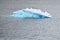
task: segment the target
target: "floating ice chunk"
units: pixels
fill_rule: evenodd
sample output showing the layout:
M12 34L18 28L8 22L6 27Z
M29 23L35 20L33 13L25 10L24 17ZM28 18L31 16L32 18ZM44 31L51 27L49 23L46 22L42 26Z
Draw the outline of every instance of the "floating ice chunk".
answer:
M33 12L35 13L46 16L51 17L52 17L48 12L44 12L39 9L34 9L30 8L30 9L27 8L23 10Z
M53 17L47 12L43 12L39 9L35 9L29 8L31 9L27 8L25 9L24 9L17 11L13 12L13 14L9 16L11 16L11 17L24 18L46 18Z

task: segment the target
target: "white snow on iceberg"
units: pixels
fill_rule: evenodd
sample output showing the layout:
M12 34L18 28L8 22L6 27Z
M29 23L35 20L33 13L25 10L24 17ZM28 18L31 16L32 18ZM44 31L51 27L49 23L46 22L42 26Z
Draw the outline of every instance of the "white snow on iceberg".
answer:
M9 16L12 16L10 17L21 18L48 18L53 17L47 12L43 12L39 9L35 9L29 8L31 9L27 8L25 9L24 9L17 11L13 12L13 14Z

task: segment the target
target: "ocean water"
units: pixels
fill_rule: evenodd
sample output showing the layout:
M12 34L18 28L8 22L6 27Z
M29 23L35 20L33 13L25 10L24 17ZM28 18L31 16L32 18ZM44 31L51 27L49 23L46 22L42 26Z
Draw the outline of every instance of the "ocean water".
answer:
M0 40L60 40L60 0L0 0ZM52 17L53 18L39 19L26 19L12 18L8 18L8 16L12 14L13 11L18 11L16 10L24 9L25 8L35 8L40 9L44 11L48 11L50 15L51 13Z

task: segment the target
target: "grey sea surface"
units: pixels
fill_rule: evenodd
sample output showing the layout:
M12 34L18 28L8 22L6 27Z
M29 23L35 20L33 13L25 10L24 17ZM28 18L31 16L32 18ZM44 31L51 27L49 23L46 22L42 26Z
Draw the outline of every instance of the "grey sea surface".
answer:
M60 0L0 0L0 40L60 40ZM12 18L8 18L8 16L12 14L12 12L22 9L24 9L25 8L33 8L40 9L44 11L48 11L50 15L51 13L52 17L53 18L39 19L26 19Z

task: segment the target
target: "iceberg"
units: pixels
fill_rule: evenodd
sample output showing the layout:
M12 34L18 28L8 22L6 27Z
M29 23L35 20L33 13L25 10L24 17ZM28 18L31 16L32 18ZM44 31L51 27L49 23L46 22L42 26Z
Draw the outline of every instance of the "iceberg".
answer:
M20 10L13 12L13 14L9 16L11 17L18 18L29 18L27 19L32 18L37 18L41 19L42 18L48 18L52 17L48 12L44 12L39 9L28 8Z

